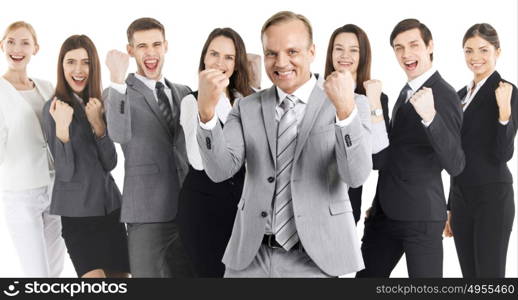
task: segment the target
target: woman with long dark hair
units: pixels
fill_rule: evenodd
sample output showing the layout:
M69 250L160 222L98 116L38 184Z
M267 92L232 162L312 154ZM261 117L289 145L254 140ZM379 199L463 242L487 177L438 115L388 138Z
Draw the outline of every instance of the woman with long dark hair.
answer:
M514 140L518 126L518 91L514 85L504 80L496 70L496 63L501 51L498 34L492 26L484 23L471 26L465 34L462 43L467 66L473 73L473 79L464 87L458 93L463 111L462 144L466 159L466 166L461 174L452 178L448 203L449 213L444 235L448 237L453 236L463 276L468 278L479 277L505 277L505 270L507 250L515 213L512 179L507 163L512 158L514 150Z
M96 48L92 41L86 35L73 35L66 39L61 48L58 60L57 84L54 98L46 104L43 110L44 126L50 148L54 157L56 172L56 180L53 191L51 205L51 213L61 216L62 234L74 267L79 277L88 278L127 277L129 270L127 239L125 228L119 221L120 217L121 195L110 173L117 165L117 156L114 144L107 134L101 90L100 64Z
M355 101L367 101L370 105L371 110L373 158L374 165L376 165L376 154L388 146L388 140L387 133L389 129L388 102L388 97L382 91L382 85L380 80L371 80L371 49L369 40L365 32L359 27L353 24L348 24L336 29L331 35L327 51L325 70L325 79L333 72L337 71L341 72L350 71L356 82L355 95ZM359 220L361 215L361 205L362 187L356 188L349 188L349 197L353 210L353 214L356 224Z
M220 183L213 183L205 172L203 167L196 137L196 131L198 124L198 107L197 102L198 92L203 92L203 86L200 82L200 89L187 96L182 100L180 122L185 133L187 151L190 167L189 172L184 182L180 195L178 218L182 240L192 261L198 277L223 277L225 268L221 260L232 231L236 211L243 187L245 171L244 167L230 179ZM216 28L209 35L202 50L199 67L199 72L209 72L228 81L228 86L222 94L216 107L216 113L220 122L224 124L235 101L252 93L251 82L245 46L239 34L230 28Z

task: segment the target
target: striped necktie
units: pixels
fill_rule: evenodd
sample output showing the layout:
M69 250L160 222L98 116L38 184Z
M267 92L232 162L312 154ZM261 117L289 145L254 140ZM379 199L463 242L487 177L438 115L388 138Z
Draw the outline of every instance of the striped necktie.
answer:
M174 119L172 109L167 96L164 89L166 87L161 82L157 81L155 87L157 95L158 103L159 108L168 126L170 131L173 135L174 137Z
M395 104L392 112L391 125L393 126L395 122L398 111L401 106L404 105L409 98L408 92L412 90L409 84L407 83L400 92L399 96Z
M297 139L297 123L296 114L294 109L297 98L289 94L281 103L281 107L284 111L278 125L276 161L277 161L276 174L276 186L274 208L274 233L276 241L288 252L299 240L295 224L290 181L292 167Z

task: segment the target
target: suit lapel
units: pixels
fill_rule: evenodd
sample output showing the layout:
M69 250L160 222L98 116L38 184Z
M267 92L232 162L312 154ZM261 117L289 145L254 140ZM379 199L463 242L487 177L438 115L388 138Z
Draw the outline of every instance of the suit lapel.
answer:
M143 95L147 103L151 110L162 125L164 129L168 134L172 138L171 133L165 120L158 106L157 100L156 100L152 90L149 89L143 82L136 78L134 74L130 74L127 80L127 84Z
M479 108L483 106L484 102L491 98L489 93L493 92L501 78L499 74L495 71L486 81L481 87L464 112L466 114L471 114L471 112L475 111ZM467 95L467 89L466 92Z
M315 121L319 111L320 111L326 97L323 90L316 84L308 100L304 115L302 122L298 131L297 143L295 149L294 162L297 160L301 153L303 147L307 139Z
M264 125L272 157L275 165L276 159L277 131L277 123L275 119L275 111L277 103L277 94L275 86L273 86L262 94L261 99L262 110Z

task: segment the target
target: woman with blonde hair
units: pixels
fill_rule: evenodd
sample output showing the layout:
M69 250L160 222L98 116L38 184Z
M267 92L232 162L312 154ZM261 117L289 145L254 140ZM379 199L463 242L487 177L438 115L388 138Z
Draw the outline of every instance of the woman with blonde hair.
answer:
M0 79L0 192L3 204L7 227L19 257L24 277L58 277L62 271L65 248L61 234L61 225L59 216L49 215L50 199L54 177L54 167L42 128L42 110L46 100L52 96L54 90L50 82L28 77L27 68L32 56L37 54L39 46L34 29L30 24L20 21L9 25L0 42L0 46L7 62L8 69Z

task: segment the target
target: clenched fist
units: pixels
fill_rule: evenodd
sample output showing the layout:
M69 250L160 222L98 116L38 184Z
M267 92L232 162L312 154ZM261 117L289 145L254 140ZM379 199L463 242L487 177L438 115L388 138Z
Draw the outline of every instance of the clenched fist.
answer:
M222 93L224 93L229 84L229 80L226 75L219 70L213 69L207 69L199 73L198 103L198 108L201 121L205 123L211 120L214 116L215 108Z
M503 122L508 121L511 115L511 99L512 95L513 87L512 85L506 82L500 82L498 87L495 91L496 100L499 110L499 120Z
M424 122L428 122L432 121L436 113L433 96L432 89L427 87L424 87L412 96L409 101L413 106L416 111Z
M98 138L104 135L106 127L103 116L104 111L102 102L96 98L90 98L88 102L85 107L85 111L87 118L95 133Z
M69 126L72 120L74 111L72 107L68 104L54 97L50 106L49 112L56 124L56 136L64 143L69 142Z
M369 80L362 83L364 87L366 92L366 96L368 97L370 105L372 109L376 109L381 108L381 99L380 99L382 91L382 82L379 80Z
M343 120L347 118L355 108L354 91L354 79L349 71L341 72L335 71L328 76L325 81L324 86L324 90L328 97L335 107L337 114L338 120Z
M106 57L106 64L110 72L110 78L112 82L120 84L124 83L124 81L129 64L129 55L120 51L116 50L110 50Z

